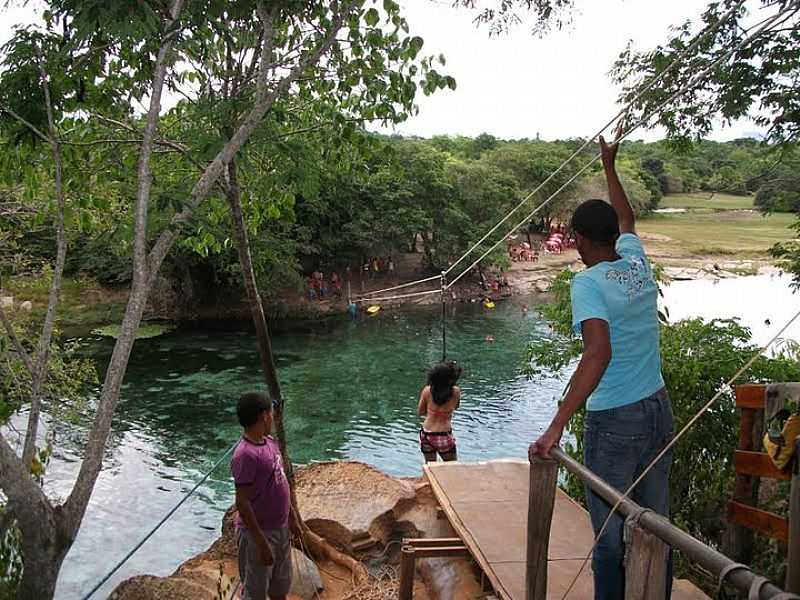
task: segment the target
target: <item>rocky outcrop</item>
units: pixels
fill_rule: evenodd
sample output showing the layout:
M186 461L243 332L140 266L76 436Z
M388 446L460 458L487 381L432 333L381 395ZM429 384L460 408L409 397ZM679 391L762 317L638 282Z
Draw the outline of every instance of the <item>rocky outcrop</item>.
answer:
M436 501L427 483L423 479L393 478L363 463L343 461L314 464L296 471L296 489L300 510L309 527L335 545L359 558L373 574L384 574L397 564L401 542L403 537L455 537L446 519L440 517ZM234 597L237 581L236 539L231 508L224 516L221 537L205 552L185 562L170 577L138 576L121 583L110 597L116 600L155 600L159 599L226 600ZM462 559L426 559L417 561L418 582L415 586L415 600L453 600L480 596L481 591L475 569L469 560ZM352 588L347 574L337 573L332 565L321 565L321 571L299 550L294 550L295 572L291 599L317 598L318 590L320 600L337 600L346 597Z

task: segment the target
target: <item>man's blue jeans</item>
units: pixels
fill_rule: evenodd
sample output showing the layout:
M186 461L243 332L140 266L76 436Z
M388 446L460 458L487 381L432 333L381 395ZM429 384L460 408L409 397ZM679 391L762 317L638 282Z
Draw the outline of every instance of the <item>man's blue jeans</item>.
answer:
M663 388L654 395L629 405L600 411L587 411L584 439L584 461L586 466L623 494L669 441L673 433L673 417L670 398ZM623 518L617 513L611 519L605 531L598 541L592 559L592 567L594 574L594 600L624 600L624 567ZM671 450L653 468L632 492L631 499L642 507L649 508L669 518L669 475L672 459ZM599 532L612 507L587 488L587 500L595 536ZM672 558L668 567L667 599L670 597L672 580Z

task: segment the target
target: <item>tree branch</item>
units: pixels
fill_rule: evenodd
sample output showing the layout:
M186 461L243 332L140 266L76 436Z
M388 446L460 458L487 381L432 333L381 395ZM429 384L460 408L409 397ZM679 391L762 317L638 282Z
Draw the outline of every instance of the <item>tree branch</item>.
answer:
M31 403L22 457L23 465L29 469L35 454L41 406L41 394L48 372L47 368L58 303L59 301L67 248L67 242L65 228L65 214L66 202L63 184L63 164L61 146L56 128L49 85L49 79L40 50L37 47L37 52L48 125L48 141L51 147L54 163L54 182L57 205L56 226L56 260L48 298L48 304L39 343L35 368L32 378Z
M167 33L161 43L153 72L151 101L140 153L139 182L135 213L134 281L121 325L121 331L111 356L94 421L85 451L85 457L72 490L64 506L67 528L74 533L80 525L102 464L102 460L113 417L119 398L121 386L135 338L135 334L142 317L150 287L150 273L158 270L160 264L148 269L145 250L147 206L150 197L151 179L149 160L153 148L167 63L175 38L179 30L178 23L184 0L173 0L166 29Z
M42 522L37 513L45 512L52 514L52 506L41 488L30 475L30 471L24 467L22 462L8 443L4 436L0 432L0 484L8 500L8 504L11 511L23 530L31 530L41 526Z
M0 110L1 110L7 113L31 131L44 142L48 143L50 142L49 138L36 127L13 110L4 104L0 103Z
M22 345L11 323L2 307L0 305L0 319L17 352L20 356L32 379L34 376L34 366L31 357Z

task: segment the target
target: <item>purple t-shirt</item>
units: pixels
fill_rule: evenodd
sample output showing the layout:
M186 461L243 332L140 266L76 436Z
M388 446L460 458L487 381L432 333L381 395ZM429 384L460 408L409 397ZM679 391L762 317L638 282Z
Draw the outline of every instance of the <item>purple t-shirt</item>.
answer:
M255 495L251 502L256 519L262 531L280 529L288 526L288 519L290 504L290 495L288 482L283 469L282 458L276 441L267 435L259 445L243 437L235 449L231 463L231 470L236 487L255 486ZM237 513L236 528L247 529L241 518Z

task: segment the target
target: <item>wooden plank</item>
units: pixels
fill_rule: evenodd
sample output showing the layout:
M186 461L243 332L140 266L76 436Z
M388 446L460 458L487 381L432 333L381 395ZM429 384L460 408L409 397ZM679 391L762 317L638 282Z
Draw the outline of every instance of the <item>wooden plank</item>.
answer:
M403 538L403 545L409 545L415 548L453 546L462 546L464 542L459 538Z
M728 521L740 525L759 532L771 538L781 540L779 541L788 542L788 520L772 513L733 501L728 502Z
M509 592L505 589L496 573L484 556L475 540L456 512L446 492L440 484L436 476L432 472L427 464L422 467L436 498L446 500L442 507L451 525L465 544L483 572L489 580L495 592L499 594L502 600L514 600Z
M751 563L752 556L753 540L754 532L735 523L729 522L727 534L723 540L723 552L735 560L747 564ZM738 449L742 451L750 451L754 449L753 434L757 412L764 412L759 409L743 407L740 411L740 425L738 445ZM737 472L735 476L735 481L732 500L738 502L751 505L755 503L756 487L752 476L742 474Z
M632 519L627 519L625 523L626 554L625 561L625 600L663 600L666 596L666 590L668 577L667 570L669 551L669 547L654 535L642 529Z
M545 600L547 592L548 550L558 475L558 464L553 460L534 457L530 464L530 473L528 499L526 576L526 600Z
M398 594L399 600L412 600L414 583L415 569L415 557L414 548L407 546L401 549L399 584L399 592Z
M764 409L766 402L766 384L744 384L735 387L736 403L737 407L756 409Z
M790 480L791 476L790 472L777 469L771 459L766 453L737 450L734 456L735 469L737 473L745 475L783 480Z
M469 557L470 555L469 550L464 546L449 546L433 547L425 546L427 547L414 548L414 555L415 559L420 558L432 558L436 557L441 558L454 558Z

